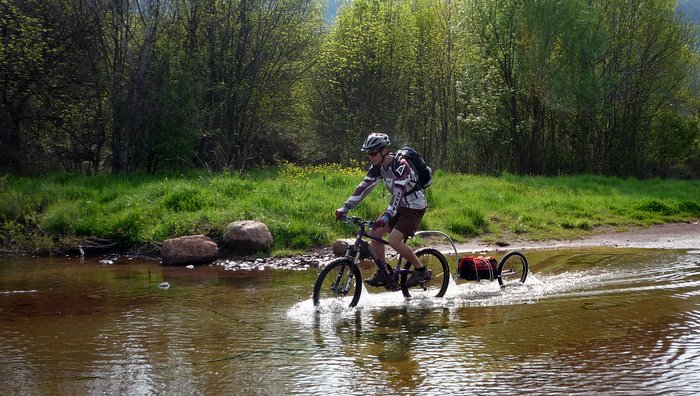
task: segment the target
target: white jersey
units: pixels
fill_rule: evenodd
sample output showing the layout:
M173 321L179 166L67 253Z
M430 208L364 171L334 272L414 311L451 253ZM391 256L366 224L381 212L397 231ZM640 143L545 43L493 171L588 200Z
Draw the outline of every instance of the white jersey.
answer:
M399 207L422 210L427 208L427 202L423 190L417 188L418 177L415 173L406 159L401 158L395 168L391 164L386 168L381 165L372 165L369 169L365 177L345 203L345 206L351 209L355 207L383 180L386 187L392 195L391 200L385 212L391 217L395 215Z

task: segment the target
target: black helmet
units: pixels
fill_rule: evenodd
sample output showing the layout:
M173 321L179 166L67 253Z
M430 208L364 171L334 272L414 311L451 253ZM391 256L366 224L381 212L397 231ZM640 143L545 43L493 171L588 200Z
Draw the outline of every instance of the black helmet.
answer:
M371 133L365 140L362 146L361 151L367 152L378 151L384 148L389 146L391 144L388 135L381 133Z

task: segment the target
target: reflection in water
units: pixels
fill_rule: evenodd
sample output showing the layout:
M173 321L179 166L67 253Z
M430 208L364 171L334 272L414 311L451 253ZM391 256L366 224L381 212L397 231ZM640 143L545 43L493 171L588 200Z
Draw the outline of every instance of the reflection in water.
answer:
M700 253L641 250L590 249L527 252L533 273L524 286L501 290L495 281L452 283L445 298L405 300L401 294L372 289L364 291L358 307L352 310L325 300L316 310L309 299L316 271L227 271L213 267L199 267L191 270L141 262L118 262L112 265L64 260L0 260L0 390L0 394L109 393L144 394L213 394L222 393L253 394L385 394L548 393L611 393L692 394L700 384ZM172 285L167 290L157 287L162 281Z
M611 258L601 253L588 258L589 266L572 265L576 270L568 271L567 263L550 259L552 252L536 253L534 257L536 275L530 277L526 286L501 291L494 282L452 284L445 299L407 302L391 293L365 294L357 309L349 311L342 307L323 304L316 313L306 300L289 310L288 315L302 324L312 315L315 338L325 347L320 353L325 357L329 346L352 346L345 356L354 360L350 370L367 369L351 377L362 380L364 388L390 393L433 392L439 393L496 392L511 394L526 389L558 393L623 392L646 390L652 393L692 393L700 382L700 343L698 297L700 293L700 257L647 251L616 253ZM313 382L313 377L325 378L328 371L336 371L337 365L322 366L303 381ZM362 327L361 337L343 337L348 328ZM566 252L557 252L557 256L570 258ZM573 251L573 258L584 254Z

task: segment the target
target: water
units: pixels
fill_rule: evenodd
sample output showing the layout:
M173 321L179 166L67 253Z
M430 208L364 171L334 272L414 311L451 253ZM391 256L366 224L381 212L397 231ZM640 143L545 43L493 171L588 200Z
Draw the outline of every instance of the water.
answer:
M164 267L155 263L121 259L110 265L75 259L0 259L0 395L27 394L436 394L551 393L694 394L700 385L700 251L669 251L638 249L526 251L532 269L525 286L501 290L495 282L453 282L444 299L405 300L400 293L365 291L356 310L323 301L321 309L313 309L310 294L317 270L294 271L280 270L226 271L217 267ZM158 287L166 281L170 288Z

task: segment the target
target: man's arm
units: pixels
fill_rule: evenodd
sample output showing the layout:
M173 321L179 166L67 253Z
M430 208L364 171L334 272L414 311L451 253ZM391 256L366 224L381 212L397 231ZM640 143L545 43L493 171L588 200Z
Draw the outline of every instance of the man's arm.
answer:
M348 210L358 206L361 201L380 183L381 179L379 166L371 166L362 182L358 185L352 195L347 200L344 205Z

